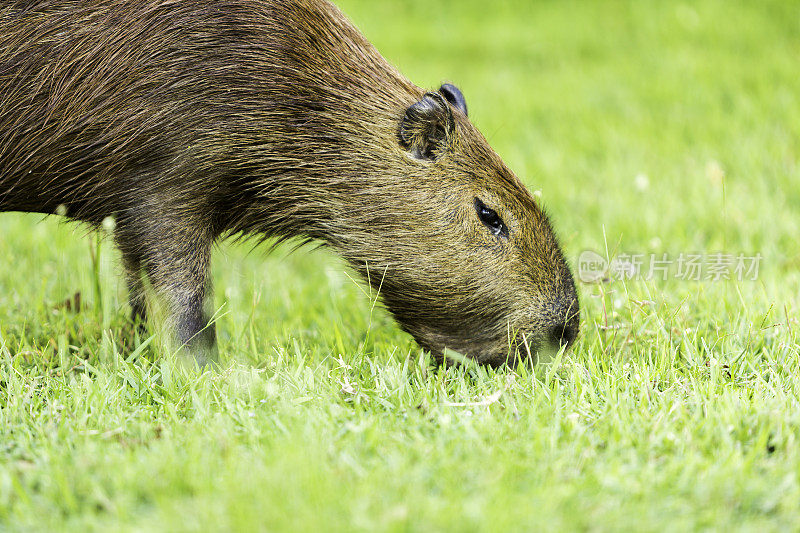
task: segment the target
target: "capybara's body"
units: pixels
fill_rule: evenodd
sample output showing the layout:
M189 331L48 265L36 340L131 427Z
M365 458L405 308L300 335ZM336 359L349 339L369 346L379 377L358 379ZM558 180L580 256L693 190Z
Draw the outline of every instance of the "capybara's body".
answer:
M421 345L440 355L445 347L493 365L552 343L569 342L577 332L578 304L573 281L545 215L468 119L462 94L450 84L428 94L401 76L334 6L321 0L44 0L7 2L0 6L0 211L55 213L94 224L112 215L129 282L134 317L145 317L142 274L169 305L177 338L202 359L215 341L204 306L208 296L208 263L211 246L216 239L235 234L320 240L331 246L380 291L385 305Z

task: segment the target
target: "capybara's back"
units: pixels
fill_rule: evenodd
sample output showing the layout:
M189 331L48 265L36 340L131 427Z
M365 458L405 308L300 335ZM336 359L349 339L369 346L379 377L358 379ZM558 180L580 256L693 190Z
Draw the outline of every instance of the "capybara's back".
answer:
M116 238L127 270L134 316L144 318L142 272L170 306L179 343L187 343L201 361L213 352L214 330L207 324L208 262L212 242L227 235L254 234L260 237L319 239L331 245L380 290L386 306L422 345L440 355L446 347L491 364L571 340L577 332L577 300L572 278L544 214L518 179L503 164L468 119L462 94L451 84L427 93L397 73L335 7L323 0L131 0L6 2L0 9L0 210L56 213L94 224L114 216Z

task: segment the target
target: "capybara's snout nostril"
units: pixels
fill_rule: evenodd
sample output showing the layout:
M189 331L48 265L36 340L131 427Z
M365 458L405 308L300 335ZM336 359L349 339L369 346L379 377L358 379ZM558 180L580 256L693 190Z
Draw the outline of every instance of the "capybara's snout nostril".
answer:
M577 337L578 331L577 324L573 321L564 321L566 322L551 327L549 334L549 340L555 347L559 348L564 345L568 348L572 345Z

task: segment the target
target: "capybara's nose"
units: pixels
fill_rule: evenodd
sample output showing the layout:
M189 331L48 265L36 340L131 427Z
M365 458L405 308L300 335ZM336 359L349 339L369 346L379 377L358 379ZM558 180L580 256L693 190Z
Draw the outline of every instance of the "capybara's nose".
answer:
M578 333L578 325L576 320L569 320L551 327L549 334L549 339L555 348L559 348L562 346L569 348L574 342Z

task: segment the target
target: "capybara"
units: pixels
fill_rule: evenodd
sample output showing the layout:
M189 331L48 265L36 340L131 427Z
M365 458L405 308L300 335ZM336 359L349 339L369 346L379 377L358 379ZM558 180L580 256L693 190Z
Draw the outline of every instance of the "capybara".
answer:
M55 213L96 226L113 216L114 234L126 271L134 320L145 320L144 275L169 312L175 339L203 364L215 357L215 328L208 324L209 258L213 242L231 236L319 241L335 250L380 293L383 304L420 345L439 357L451 350L488 365L536 359L537 351L570 343L578 335L578 300L572 276L546 215L518 178L504 164L469 120L464 95L451 83L429 92L414 85L389 64L335 6L324 0L10 0L0 6L0 211Z

